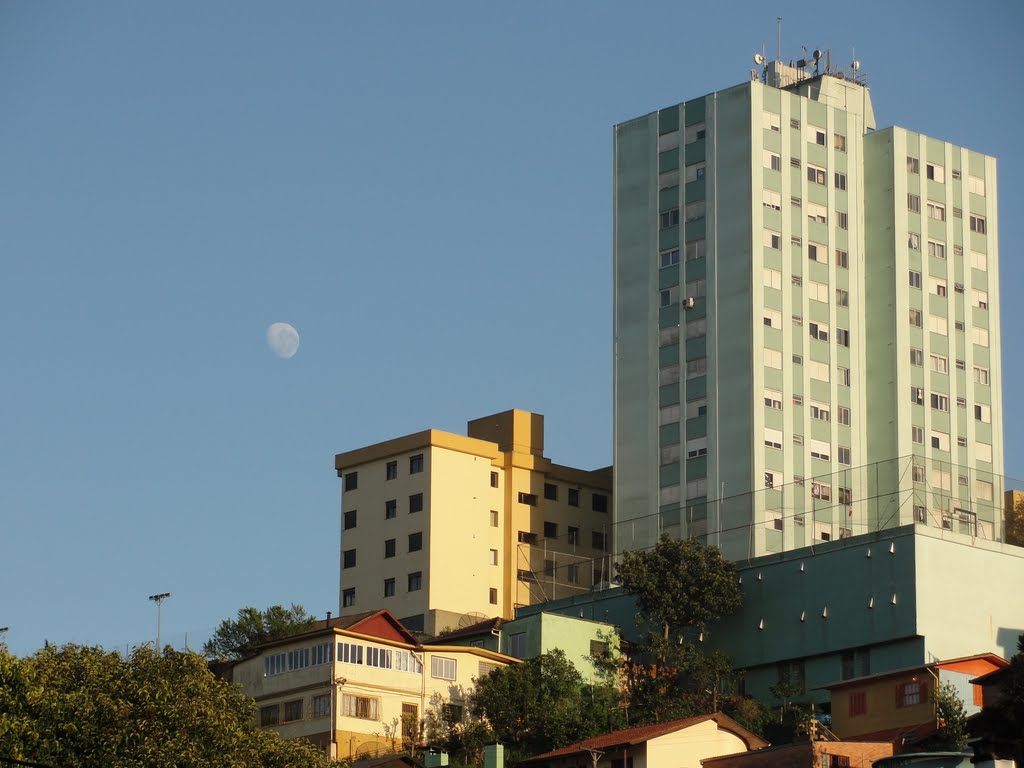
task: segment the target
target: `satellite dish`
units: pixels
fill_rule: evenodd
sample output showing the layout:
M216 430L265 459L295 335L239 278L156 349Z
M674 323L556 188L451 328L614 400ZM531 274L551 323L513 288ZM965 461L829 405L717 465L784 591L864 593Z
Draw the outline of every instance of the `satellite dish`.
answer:
M855 72L860 70L860 64L859 60L854 60L852 63L852 68Z
M821 59L823 55L821 50L817 49L815 49L812 54L813 57L815 61L817 61Z
M489 617L485 614L481 612L471 612L463 615L460 619L457 626L458 629L464 629L487 620Z
M756 53L754 56L754 63L760 66L762 66L766 63L766 59L764 55L760 53Z

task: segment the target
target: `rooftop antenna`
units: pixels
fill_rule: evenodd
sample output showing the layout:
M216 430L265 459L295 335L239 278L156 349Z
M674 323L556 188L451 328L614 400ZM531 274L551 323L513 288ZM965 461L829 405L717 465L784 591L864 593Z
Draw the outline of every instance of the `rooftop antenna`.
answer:
M781 39L782 17L778 15L777 20L777 61L781 61Z

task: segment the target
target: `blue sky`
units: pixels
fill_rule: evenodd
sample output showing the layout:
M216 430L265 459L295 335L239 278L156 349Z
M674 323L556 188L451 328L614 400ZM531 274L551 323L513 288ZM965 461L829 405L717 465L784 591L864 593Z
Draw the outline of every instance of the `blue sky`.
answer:
M871 86L879 126L898 124L999 157L1007 473L1024 477L1023 409L1014 384L1022 375L1024 307L1013 299L1024 278L1017 245L1024 239L1024 151L1019 49L1024 7L1017 3L693 4L674 2L441 3L91 2L0 1L0 318L6 331L0 375L0 622L12 651L29 654L47 640L122 646L153 639L156 616L147 594L171 591L163 610L163 640L195 643L241 606L299 602L318 616L338 606L339 491L333 454L428 427L462 431L468 419L515 406L547 415L547 454L562 463L594 468L611 462L611 158L612 124L747 79L755 50L776 51L776 14L782 14L784 59L799 56L801 46L828 48L845 64L853 47ZM293 324L303 339L297 356L282 361L266 348L265 328L276 320Z

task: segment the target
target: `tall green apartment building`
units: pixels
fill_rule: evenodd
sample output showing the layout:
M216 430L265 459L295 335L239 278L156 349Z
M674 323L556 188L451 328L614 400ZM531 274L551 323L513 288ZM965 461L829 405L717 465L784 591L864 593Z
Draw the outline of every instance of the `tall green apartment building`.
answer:
M854 70L814 75L771 61L757 79L625 122L615 127L614 189L615 551L649 547L661 533L703 537L736 560L914 523L959 536L1002 540L1002 451L995 159L897 127L877 130L869 91Z

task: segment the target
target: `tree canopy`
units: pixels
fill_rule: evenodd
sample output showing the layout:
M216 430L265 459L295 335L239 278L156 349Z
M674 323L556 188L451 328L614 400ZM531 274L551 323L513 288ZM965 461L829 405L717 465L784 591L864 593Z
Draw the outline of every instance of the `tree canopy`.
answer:
M671 634L690 628L706 633L710 624L738 609L742 602L742 593L734 565L722 557L721 552L694 539L674 540L664 533L655 546L649 550L623 553L622 561L617 566L617 574L624 590L635 597L642 622L660 628L663 639L668 640Z
M15 658L0 644L0 755L67 768L177 768L181 766L223 766L227 768L307 768L323 761L318 751L306 741L284 741L275 733L256 727L255 703L234 686L215 679L202 656L168 648L160 655L149 647L139 647L127 658L100 648L75 646L48 647L27 658Z
M255 647L263 643L312 628L316 618L309 615L301 605L293 604L287 608L280 605L274 605L263 611L252 607L246 607L239 609L236 620L224 620L203 647L203 652L211 658L240 659L252 655Z
M484 718L495 738L509 746L517 758L552 750L599 733L605 729L610 710L616 706L616 693L612 687L587 685L577 670L560 649L531 658L521 663L497 669L478 679L469 702L474 715Z

